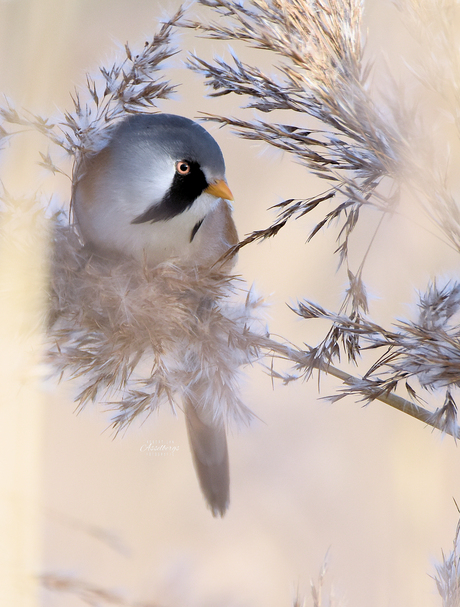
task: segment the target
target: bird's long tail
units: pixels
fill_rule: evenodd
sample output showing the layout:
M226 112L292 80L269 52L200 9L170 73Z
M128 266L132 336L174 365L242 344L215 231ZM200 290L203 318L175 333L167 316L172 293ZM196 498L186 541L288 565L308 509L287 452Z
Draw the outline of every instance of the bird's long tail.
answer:
M199 408L192 394L188 394L184 400L187 431L194 464L203 495L212 511L213 516L223 516L228 508L230 488L229 463L226 433L224 424L216 425L204 420Z

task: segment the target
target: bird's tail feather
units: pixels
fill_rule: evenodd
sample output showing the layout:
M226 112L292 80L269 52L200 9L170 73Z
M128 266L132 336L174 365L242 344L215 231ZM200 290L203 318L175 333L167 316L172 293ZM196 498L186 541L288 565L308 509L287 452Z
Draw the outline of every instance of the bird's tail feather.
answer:
M187 431L194 465L203 494L214 516L224 516L229 504L230 481L229 474L229 463L226 433L224 425L212 425L203 421L194 402L193 396L189 394L184 400Z

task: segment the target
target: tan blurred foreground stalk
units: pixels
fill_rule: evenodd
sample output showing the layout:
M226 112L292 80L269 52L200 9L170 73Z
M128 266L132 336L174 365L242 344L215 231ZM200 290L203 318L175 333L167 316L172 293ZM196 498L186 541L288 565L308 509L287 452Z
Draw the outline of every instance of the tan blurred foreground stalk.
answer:
M0 606L29 607L38 605L38 598L41 549L40 537L42 522L40 513L42 468L42 408L45 403L39 384L38 364L42 347L41 330L44 308L43 288L47 272L47 234L42 210L34 206L34 200L2 200L0 231L0 514ZM61 72L66 68L69 51L68 30L81 7L77 0L25 0L21 2L1 3L2 37L3 92L28 108L46 108L51 91ZM35 165L37 154L33 139L27 143L22 136L6 142L2 154L2 182L9 192L22 196L38 187Z
M15 204L10 200L0 226L0 462L0 535L2 539L0 573L0 606L29 607L38 605L38 577L40 562L40 541L41 527L40 504L42 447L41 443L43 394L40 388L38 367L42 343L41 332L44 315L44 287L47 273L46 252L47 239L43 211L30 212L34 201L19 200Z

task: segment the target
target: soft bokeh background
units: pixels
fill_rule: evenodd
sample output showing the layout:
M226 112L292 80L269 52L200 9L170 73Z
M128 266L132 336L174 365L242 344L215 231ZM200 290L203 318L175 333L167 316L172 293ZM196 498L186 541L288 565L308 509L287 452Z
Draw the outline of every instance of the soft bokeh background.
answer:
M25 381L1 405L14 416L14 432L9 429L11 420L2 412L2 455L5 471L18 459L14 474L5 474L0 494L12 507L1 507L3 535L16 524L18 545L29 542L27 562L37 572L71 577L115 593L127 601L148 601L160 607L278 607L291 605L296 593L309 596L311 579L315 579L329 550L328 586L351 607L396 607L441 605L432 576L434 562L451 547L458 515L452 498L459 498L459 452L453 441L378 402L364 409L350 398L334 404L319 399L317 382L274 386L260 367L248 370L243 399L261 419L250 428L230 432L232 499L230 510L223 520L213 519L203 502L193 470L181 412L176 418L166 409L114 440L108 430L109 416L101 407L88 408L76 416L72 399L78 387L72 383L39 385ZM20 105L46 116L71 106L69 92L85 83L85 73L114 58L118 46L126 41L138 46L157 28L157 19L171 14L179 3L141 0L0 0L0 90ZM286 306L303 296L333 308L339 302L344 279L336 271L333 230L319 234L311 244L304 242L318 215L290 223L275 240L243 249L237 270L271 303L267 311L271 331L299 344L317 342L325 327L299 321ZM436 274L455 276L459 259L427 229L428 222L408 204L380 232L369 259L365 278L372 290L375 319L384 322L411 314L415 295ZM235 216L240 235L268 226L274 216L268 208L286 198L311 196L324 186L285 155L238 139L226 130L210 127L226 157L228 181L235 196ZM34 163L48 145L38 136L25 134L2 153L2 181L13 194L22 195L38 190L65 203L70 187L65 178L50 179ZM368 53L378 55L376 83L384 86L384 57L396 75L404 74L403 57L417 56L392 4L368 0L365 16L369 37ZM238 114L239 98L208 99L199 77L179 67L185 53L172 62L171 78L181 86L175 100L160 103L161 110L196 118L199 111ZM71 593L40 590L37 604L49 607L76 607L83 602ZM227 48L185 32L178 38L182 47L197 50L208 57ZM176 454L157 458L142 448L152 440L178 446ZM369 216L357 234L355 260L363 252L374 217ZM9 359L15 336L3 331L3 350ZM320 395L330 395L339 384L323 377ZM14 324L12 309L2 313L2 323L9 327ZM25 424L16 415L22 406L32 409ZM13 557L3 550L2 561L6 572ZM34 599L24 597L24 605L34 605Z

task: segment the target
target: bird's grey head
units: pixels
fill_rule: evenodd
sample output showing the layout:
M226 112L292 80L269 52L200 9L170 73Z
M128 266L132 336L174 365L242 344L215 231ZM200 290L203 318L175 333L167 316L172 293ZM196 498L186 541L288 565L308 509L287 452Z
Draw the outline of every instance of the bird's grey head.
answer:
M111 163L113 167L124 167L123 174L120 178L119 188L126 191L133 203L133 209L136 213L132 220L133 223L167 220L187 210L212 182L224 179L225 173L225 165L222 153L217 143L211 135L197 123L187 118L170 114L143 114L128 117L114 131L111 138ZM135 200L144 203L143 209L136 209ZM176 164L182 161L186 163L182 168Z
M212 170L218 173L226 172L222 153L216 141L202 126L190 119L178 115L157 113L159 114L145 114L133 115L122 121L113 134L113 138L119 140L121 144L128 145L133 144L139 146L147 145L165 152L171 157L180 159L188 158L207 166Z
M176 256L183 257L188 255L193 241L205 218L217 205L220 198L231 200L232 195L225 181L225 165L222 153L217 143L205 129L190 119L170 114L142 114L129 116L113 128L106 146L82 162L76 173L72 204L79 229L85 243L100 252L130 255L141 259L146 256L154 263Z

